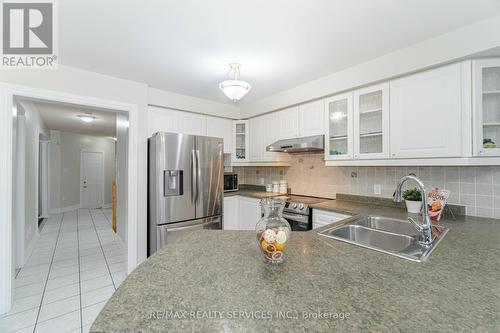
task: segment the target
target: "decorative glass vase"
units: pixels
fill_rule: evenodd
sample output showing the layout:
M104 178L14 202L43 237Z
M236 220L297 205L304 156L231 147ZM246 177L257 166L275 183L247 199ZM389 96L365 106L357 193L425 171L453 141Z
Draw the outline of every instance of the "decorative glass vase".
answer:
M270 198L265 198L260 201L260 204L263 210L264 215L256 225L256 229L258 245L261 252L266 263L279 264L284 261L284 251L290 239L290 234L291 228L289 224L282 216L283 211L285 204L284 202Z

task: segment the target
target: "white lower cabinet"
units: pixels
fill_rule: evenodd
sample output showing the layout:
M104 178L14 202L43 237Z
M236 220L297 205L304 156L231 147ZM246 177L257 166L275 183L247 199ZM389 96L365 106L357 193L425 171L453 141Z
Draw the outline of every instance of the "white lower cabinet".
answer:
M255 230L255 226L261 218L262 214L260 204L260 199L238 196L224 197L224 213L223 230ZM351 217L351 215L344 214L328 211L313 209L313 229L315 229Z
M239 230L239 217L238 210L239 200L238 196L233 196L224 198L223 217L223 230Z
M257 223L261 217L260 199L238 196L224 197L223 230L254 230Z
M238 214L239 216L239 230L255 230L256 224L260 220L261 216L260 200L252 198L244 197L239 197L239 210Z
M343 220L347 218L351 217L351 215L342 214L334 212L314 209L313 212L313 229L314 229L333 223Z

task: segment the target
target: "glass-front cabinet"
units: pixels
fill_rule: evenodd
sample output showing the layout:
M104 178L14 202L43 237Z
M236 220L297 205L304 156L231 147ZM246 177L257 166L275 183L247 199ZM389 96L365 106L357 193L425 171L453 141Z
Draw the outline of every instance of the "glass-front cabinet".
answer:
M232 162L236 163L241 162L249 162L249 137L248 120L239 120L233 122L233 143Z
M474 61L473 98L474 107L473 111L474 129L474 147L473 151L475 156L500 156L500 59L484 59Z
M381 84L354 91L354 159L364 159L385 158L389 157L389 105L388 94L389 88L388 84Z
M353 110L352 105L353 93L348 93L331 97L325 100L326 124L327 124L325 141L325 159L329 160L342 159L353 159Z

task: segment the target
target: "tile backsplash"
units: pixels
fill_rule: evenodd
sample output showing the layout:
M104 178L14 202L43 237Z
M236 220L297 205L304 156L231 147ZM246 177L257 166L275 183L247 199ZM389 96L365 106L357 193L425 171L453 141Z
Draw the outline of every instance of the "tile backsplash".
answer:
M290 188L294 194L335 198L336 193L356 194L374 196L391 197L398 181L402 176L413 173L419 177L427 187L432 186L450 190L451 194L449 202L466 206L466 215L500 218L500 166L426 167L325 167L322 154L309 154L305 155L291 155L291 167L235 167L234 172L238 174L240 183L245 184L263 185L276 180L286 179ZM408 181L405 185L406 188L416 186ZM375 187L380 187L380 194L375 194Z

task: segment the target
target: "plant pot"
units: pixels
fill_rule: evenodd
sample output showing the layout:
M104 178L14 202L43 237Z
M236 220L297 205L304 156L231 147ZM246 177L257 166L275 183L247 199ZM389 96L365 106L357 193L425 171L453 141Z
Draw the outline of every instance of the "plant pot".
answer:
M405 201L407 208L408 213L420 213L422 205L422 201L415 201L405 200Z

